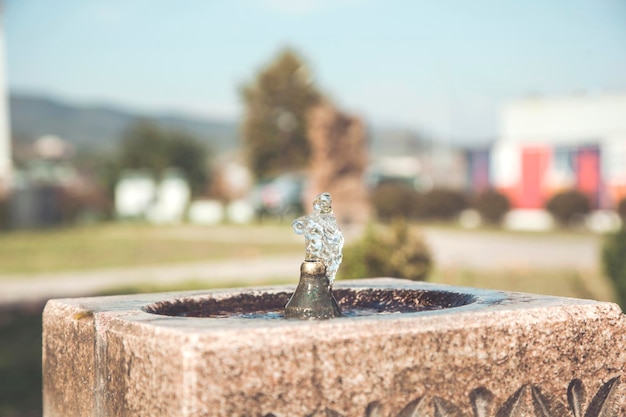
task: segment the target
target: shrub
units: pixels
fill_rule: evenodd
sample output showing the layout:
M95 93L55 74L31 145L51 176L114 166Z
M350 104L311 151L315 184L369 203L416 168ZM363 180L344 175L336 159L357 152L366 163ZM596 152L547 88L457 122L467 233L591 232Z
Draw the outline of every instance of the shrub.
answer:
M602 265L605 275L611 280L616 291L619 303L623 310L626 308L626 228L622 227L619 231L612 233L607 236L603 245L601 255L602 261Z
M546 204L546 208L554 217L556 221L565 226L572 224L578 217L583 216L589 213L591 208L589 199L586 195L576 190L568 190L556 194L549 199Z
M510 204L508 198L503 194L495 190L487 190L477 195L473 203L474 208L476 209L481 216L482 220L487 223L496 224L500 223L505 214L507 213L510 208Z
M347 246L344 252L344 260L339 270L340 278L391 277L425 281L432 267L432 257L428 247L420 235L410 228L404 220L397 219L389 226L385 226L369 224L363 237L352 245Z
M464 209L468 208L468 202L465 194L459 191L448 189L434 189L427 193L420 195L418 201L416 208L416 217L418 218L431 220L435 219L442 220L451 220L458 216Z
M418 195L416 191L408 185L401 183L383 183L375 188L372 195L372 201L377 217L381 221L389 221L398 218L403 218L407 219L412 217L417 203Z
M617 213L620 217L623 222L626 221L626 198L622 198L618 203L616 209Z

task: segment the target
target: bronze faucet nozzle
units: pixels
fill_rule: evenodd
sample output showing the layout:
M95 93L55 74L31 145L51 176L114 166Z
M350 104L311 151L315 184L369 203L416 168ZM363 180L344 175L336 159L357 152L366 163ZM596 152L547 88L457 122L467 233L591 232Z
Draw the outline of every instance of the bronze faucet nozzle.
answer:
M319 260L306 260L301 264L300 273L300 279L297 288L285 307L285 318L304 319L326 319L342 316L340 309L332 293L328 277L326 275L326 269L323 262Z

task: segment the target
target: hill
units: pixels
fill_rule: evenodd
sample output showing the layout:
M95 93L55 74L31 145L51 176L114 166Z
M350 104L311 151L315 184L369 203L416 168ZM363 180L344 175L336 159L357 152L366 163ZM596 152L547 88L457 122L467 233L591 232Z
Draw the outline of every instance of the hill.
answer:
M208 118L200 118L183 114L149 114L131 110L115 105L81 105L62 100L41 95L12 92L9 97L12 138L17 143L31 142L43 135L56 135L75 145L78 150L105 151L114 148L125 130L137 119L148 119L165 128L180 129L187 131L205 143L216 153L223 153L239 148L240 142L237 123L233 121ZM401 156L417 154L431 148L433 144L419 133L407 128L396 126L375 126L369 126L369 145L372 156Z
M56 135L72 143L80 150L102 151L114 148L125 130L136 120L145 119L153 121L162 127L185 130L204 142L216 153L220 153L238 148L239 142L236 122L230 121L171 114L147 114L121 108L116 106L94 105L87 106L74 104L57 99L39 95L20 93L11 93L9 98L11 131L13 140L17 142L30 142L43 135Z

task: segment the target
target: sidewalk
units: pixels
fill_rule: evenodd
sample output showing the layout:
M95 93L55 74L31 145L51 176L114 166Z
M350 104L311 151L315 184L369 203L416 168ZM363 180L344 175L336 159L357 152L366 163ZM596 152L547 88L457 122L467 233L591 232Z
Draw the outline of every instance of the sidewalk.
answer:
M269 280L292 277L295 285L299 277L299 268L302 256L291 255L289 256L269 257L236 262L232 260L149 266L141 267L104 269L89 271L71 271L60 273L20 276L3 276L0 280L0 303L36 302L52 298L76 297L91 295L107 290L147 283L167 285L191 281L203 281L208 283L223 282L243 283L253 285Z

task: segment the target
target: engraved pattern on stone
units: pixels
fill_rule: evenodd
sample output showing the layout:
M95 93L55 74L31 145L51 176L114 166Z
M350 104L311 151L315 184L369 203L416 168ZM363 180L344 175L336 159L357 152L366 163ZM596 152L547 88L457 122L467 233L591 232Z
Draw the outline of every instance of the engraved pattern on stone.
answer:
M569 416L568 410L560 400L551 394L543 392L538 385L524 384L502 403L495 415L497 417L505 417L526 416L529 410L528 417L565 417ZM618 417L622 400L619 393L620 376L617 376L609 380L600 387L584 413L584 417ZM470 400L475 417L490 417L495 400L493 393L484 387L480 387L469 393ZM567 392L569 411L573 417L581 417L585 408L585 391L580 379L575 379L570 382ZM434 408L435 417L464 417L465 415L456 405L435 395L431 401ZM423 401L423 396L408 403L395 417L427 417L417 410ZM381 417L382 409L380 402L375 401L366 406L365 417ZM344 417L344 415L332 409L326 408L326 417ZM532 400L532 409L525 409L524 399L530 393Z

